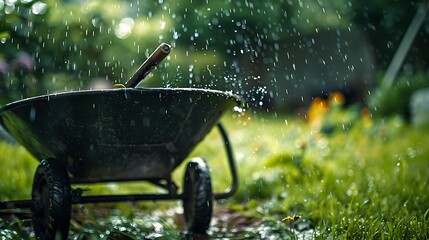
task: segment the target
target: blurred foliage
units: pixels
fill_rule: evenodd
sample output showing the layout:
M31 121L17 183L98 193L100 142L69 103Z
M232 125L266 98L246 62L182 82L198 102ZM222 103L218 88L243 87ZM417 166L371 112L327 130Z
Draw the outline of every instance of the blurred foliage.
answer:
M408 21L417 7L417 2L392 1L374 1L370 2L338 0L334 1L320 0L301 1L297 0L262 1L232 0L212 1L172 0L148 1L121 1L117 0L73 1L0 0L0 94L3 96L0 103L50 92L90 88L94 80L104 80L110 85L114 83L125 82L161 41L172 44L174 51L148 79L145 86L192 87L216 88L241 93L253 72L244 73L238 63L241 58L250 58L253 62L265 63L264 51L276 51L277 42L291 37L317 32L324 29L346 28L351 29L357 26L364 29L371 37L379 54L390 59L390 55L408 25ZM425 59L421 59L422 64L426 64Z
M33 174L37 166L37 161L22 147L11 146L11 145L1 140L0 145L0 152L2 153L0 156L0 160L2 168L2 173L0 177L0 189L1 197L0 201L11 200L24 199L28 199L31 194L31 189L33 178Z
M139 35L125 41L121 41L129 32L118 33L123 25L127 28L126 23L122 23L126 10L130 8L125 2L117 1L111 1L107 4L101 1L91 2L48 1L44 3L38 2L26 1L26 3L20 2L7 2L3 11L7 12L7 6L13 6L14 10L6 14L2 13L1 24L9 36L2 38L2 57L4 65L8 65L9 71L2 75L2 83L7 84L17 82L15 88L8 90L15 90L25 97L37 94L43 94L46 90L53 91L83 88L87 88L91 79L98 78L106 79L112 82L123 82L128 73L124 69L134 65L133 59L147 47L154 46L157 39L157 35L147 35L143 41ZM26 68L13 65L23 54L30 57ZM114 36L118 34L121 38Z
M413 93L417 90L423 88L429 87L429 73L424 71L420 71L419 73L407 74L403 74L397 77L397 79L391 87L381 87L375 91L370 99L369 103L373 111L376 116L393 116L397 115L401 116L406 120L410 120L410 99Z
M353 8L351 15L352 21L362 29L369 37L374 47L375 54L378 61L378 68L385 69L389 64L412 20L420 4L426 4L425 1L409 1L395 0L391 1L379 0L375 0L367 2L357 0L349 1ZM428 49L429 18L426 18L412 46L405 62L408 62L420 68L422 64L426 66L428 65L426 54Z

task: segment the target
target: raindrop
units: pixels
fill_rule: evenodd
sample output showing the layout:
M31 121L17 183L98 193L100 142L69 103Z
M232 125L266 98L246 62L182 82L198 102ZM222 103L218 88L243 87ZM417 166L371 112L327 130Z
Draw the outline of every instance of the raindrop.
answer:
M31 8L32 13L36 15L40 15L44 14L47 10L47 4L39 1L35 3L34 3Z
M15 8L15 5L12 3L6 3L5 12L6 14L10 14L14 12Z
M179 38L180 34L176 31L174 31L173 35L173 39L177 40Z
M30 111L30 113L29 118L32 123L35 119L36 115L36 110L33 106Z
M134 20L131 18L125 18L121 20L115 31L115 34L118 38L123 39L124 39L130 36L132 28L133 28L134 24Z
M99 26L100 19L98 18L93 18L91 21L92 25L95 27L99 27L100 25Z
M242 108L238 106L234 106L233 111L237 112L238 113L243 113L245 110Z

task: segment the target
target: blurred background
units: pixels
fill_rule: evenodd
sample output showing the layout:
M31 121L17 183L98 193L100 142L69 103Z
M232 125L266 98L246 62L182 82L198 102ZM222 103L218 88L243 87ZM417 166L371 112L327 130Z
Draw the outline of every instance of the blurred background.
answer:
M419 28L392 87L376 91L417 10L422 3L418 1L391 1L377 0L366 2L355 0L278 0L260 1L242 0L238 1L226 0L216 1L174 0L140 1L99 0L90 1L74 0L53 1L20 0L0 0L0 104L32 96L63 91L109 87L113 84L126 82L154 49L163 41L174 46L171 55L139 86L144 87L198 87L225 90L241 95L247 100L249 106L267 111L288 112L307 105L316 97L325 97L334 91L340 91L345 95L347 103L370 104L379 115L400 114L407 116L408 99L413 91L428 85L428 45L429 19L425 18Z
M174 47L169 56L138 87L176 87L217 89L237 94L246 99L247 107L227 114L222 120L230 134L239 166L240 188L231 201L219 203L209 235L222 240L236 235L238 239L303 239L306 233L318 239L429 239L428 149L429 103L429 33L428 0L381 0L145 0L0 0L0 106L24 98L58 92L110 88L116 83L125 83L162 41ZM73 219L70 235L77 239L112 239L120 231L137 237L120 239L141 239L144 232L148 239L175 239L180 238L183 225L177 205L162 206L148 201L147 209L159 208L166 213L148 214L140 209L140 205L124 204L119 212L117 206L79 208ZM11 199L25 199L30 196L32 177L38 162L23 148L2 135L0 142L0 201ZM216 190L229 186L229 171L224 166L225 157L218 133L213 131L192 154L209 160ZM0 238L19 239L31 236L31 225L29 220L5 222L0 215ZM118 193L120 185L110 184L101 188L93 188L90 193ZM122 185L121 190L132 192L151 190L137 184ZM183 170L179 169L173 179L181 179Z

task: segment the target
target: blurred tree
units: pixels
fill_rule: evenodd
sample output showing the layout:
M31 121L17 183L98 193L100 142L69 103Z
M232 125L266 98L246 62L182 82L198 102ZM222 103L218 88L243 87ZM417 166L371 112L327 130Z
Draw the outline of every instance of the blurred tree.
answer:
M0 33L1 39L0 65L2 85L1 84L2 93L10 99L15 99L46 93L46 89L52 91L87 88L90 81L95 78L100 78L115 82L124 82L129 75L130 70L143 59L134 60L143 50L150 46L155 46L159 36L153 35L144 36L136 34L131 35L131 31L135 24L144 25L144 18L139 18L137 22L127 16L130 5L122 1L108 0L91 2L81 1L47 1L46 3L29 1L16 1L4 3L0 19L1 29Z
M395 0L391 1L381 0L377 0L366 2L355 0L350 1L353 8L351 16L354 23L361 27L370 38L374 46L379 68L383 70L387 68L416 12L421 1L407 1ZM429 18L426 19L417 36L415 41L410 50L411 54L410 53L406 62L411 63L419 68L423 66L427 67L429 63L426 56L428 51Z

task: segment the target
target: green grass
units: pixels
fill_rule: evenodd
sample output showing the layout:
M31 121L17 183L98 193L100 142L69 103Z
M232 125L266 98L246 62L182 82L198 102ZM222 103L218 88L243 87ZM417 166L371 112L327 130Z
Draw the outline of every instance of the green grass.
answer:
M34 173L38 163L34 159L23 147L11 145L5 142L0 142L0 164L1 168L0 179L0 201L9 200L13 200L26 198L27 200L31 195L31 189L33 178L33 173Z
M242 215L261 219L263 226L270 226L274 232L293 236L294 224L305 223L313 230L315 239L429 239L429 199L428 195L429 175L429 130L413 128L399 118L377 119L370 121L354 109L333 108L324 116L321 128L309 124L306 120L288 116L260 115L231 113L226 115L223 120L232 141L235 155L239 166L240 188L232 199L219 203L240 212ZM133 238L143 231L149 239L155 232L154 223L161 223L165 231L161 234L167 238L181 238L180 226L165 215L150 214L153 210L174 207L177 203L166 205L149 203L134 205L126 203L115 207L122 210L107 213L101 218L95 213L91 214L92 205L87 209L90 213L86 222L72 225L72 236L102 236L122 229ZM1 166L0 185L1 200L27 198L30 194L32 176L37 163L22 148L1 143L0 148L0 162ZM229 187L230 179L222 143L216 130L213 130L189 157L200 156L206 159L211 168L214 188L217 192ZM0 237L19 235L26 224L18 221L0 221ZM184 170L182 165L173 174L180 186ZM285 216L301 215L298 221L281 221ZM143 208L141 213L135 211L136 206ZM262 238L262 233L254 235L256 239ZM262 231L260 226L255 232Z

